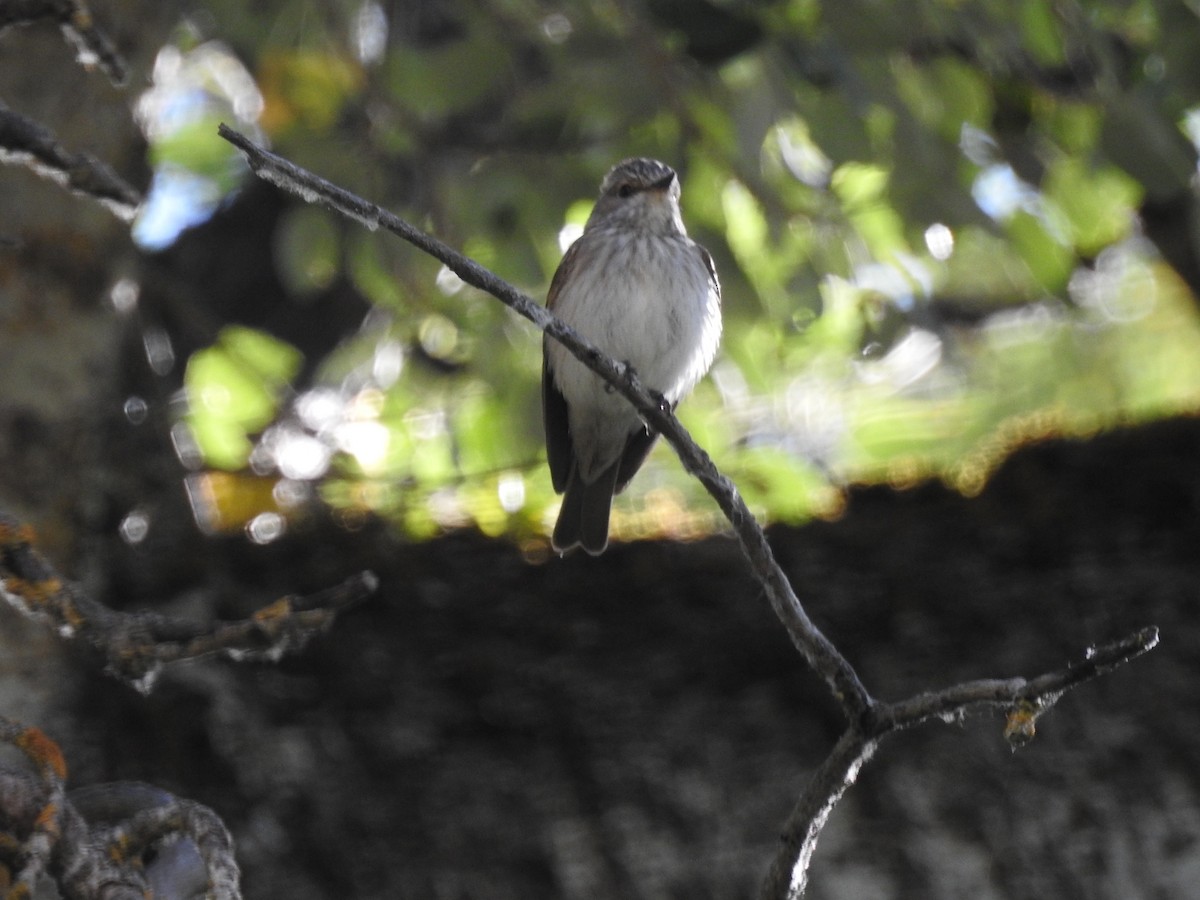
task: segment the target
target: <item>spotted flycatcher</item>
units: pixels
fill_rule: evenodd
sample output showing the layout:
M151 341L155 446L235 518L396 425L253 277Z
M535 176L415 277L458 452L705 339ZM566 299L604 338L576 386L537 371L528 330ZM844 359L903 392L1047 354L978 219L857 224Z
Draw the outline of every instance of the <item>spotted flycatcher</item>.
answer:
M709 252L688 237L679 209L680 183L674 170L660 161L642 158L622 161L603 178L599 198L580 238L566 251L549 288L548 307L565 323L617 361L630 365L644 385L674 407L707 371L715 356L721 333L720 286ZM622 491L644 461L657 438L631 404L557 342L547 337L543 342L543 412L550 470L555 491L565 494L552 538L554 549L563 554L577 546L596 556L607 547L610 510L614 494Z

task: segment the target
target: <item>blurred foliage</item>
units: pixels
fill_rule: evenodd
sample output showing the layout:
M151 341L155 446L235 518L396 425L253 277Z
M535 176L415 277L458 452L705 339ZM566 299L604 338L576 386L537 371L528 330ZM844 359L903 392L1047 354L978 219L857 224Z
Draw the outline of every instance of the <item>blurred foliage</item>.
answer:
M187 422L200 454L207 463L224 469L240 469L248 464L253 447L249 436L265 429L279 413L282 390L296 373L300 360L297 350L259 331L233 326L223 329L216 344L193 353L187 363L184 379L190 406Z
M540 297L607 167L630 154L662 157L683 173L685 221L714 255L723 281L726 331L721 360L679 414L759 512L777 520L836 514L845 482L937 478L973 492L1014 445L1051 434L1078 434L1200 407L1200 327L1186 273L1143 225L1146 203L1182 208L1176 231L1189 233L1200 104L1200 24L1193 6L1158 0L774 0L595 0L566 7L534 0L234 4L212 0L179 29L176 72L200 52L209 60L199 91L219 98L148 130L157 166L225 173L228 154L205 130L224 114L258 127L279 152L393 209ZM267 335L228 330L188 363L189 422L207 469L246 469L306 484L351 523L366 512L389 515L418 537L460 525L536 539L552 519L556 501L541 460L539 334L393 238L335 224L326 210L295 206L274 234L274 263L287 290L302 295L347 282L377 309L365 325L292 384L300 360ZM666 449L660 448L613 515L617 537L697 534L720 523ZM253 75L254 96L229 72L240 66Z

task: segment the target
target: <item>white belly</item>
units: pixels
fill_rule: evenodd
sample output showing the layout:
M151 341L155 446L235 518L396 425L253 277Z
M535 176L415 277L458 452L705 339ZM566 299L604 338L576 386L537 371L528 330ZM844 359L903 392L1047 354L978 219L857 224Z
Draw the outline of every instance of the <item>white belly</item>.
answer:
M682 398L706 372L715 354L720 335L720 299L698 248L684 236L642 235L615 245L603 234L581 237L590 244L580 247L574 271L556 298L554 312L566 323L619 362L628 362L646 387L663 395L672 404ZM628 401L610 388L559 344L551 341L547 350L555 382L567 402L571 432L581 476L588 482L619 457L629 434L641 426L640 419ZM606 255L592 251L597 245L612 248Z

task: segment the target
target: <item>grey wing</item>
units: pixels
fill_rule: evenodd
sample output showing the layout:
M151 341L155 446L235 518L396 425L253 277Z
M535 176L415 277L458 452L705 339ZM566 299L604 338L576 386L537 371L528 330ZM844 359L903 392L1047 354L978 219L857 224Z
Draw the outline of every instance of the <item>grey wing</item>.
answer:
M699 252L708 272L714 290L719 303L721 299L721 289L719 280L711 254L701 245L695 244L696 248Z
M543 337L542 397L543 419L549 466L555 491L560 494L564 492L570 480L574 463L574 453L569 427L568 407L564 397L555 384L544 347L552 338Z
M658 434L643 425L639 430L630 435L627 441L620 460L614 488L616 493L622 492L647 458L658 438Z
M553 338L543 335L542 396L543 420L549 466L555 491L561 494L566 490L574 465L574 452L569 426L568 405L564 397L555 384L549 361L548 347ZM578 241L567 250L554 275L548 292L547 307L553 312L558 294L573 268L578 245Z

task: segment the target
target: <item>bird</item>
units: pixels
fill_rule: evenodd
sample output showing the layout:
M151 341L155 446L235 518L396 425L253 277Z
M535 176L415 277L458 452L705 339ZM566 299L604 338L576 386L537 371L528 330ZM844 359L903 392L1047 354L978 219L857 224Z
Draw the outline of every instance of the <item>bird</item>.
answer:
M722 331L720 282L710 253L688 236L680 211L680 179L672 167L655 159L635 158L619 162L603 177L598 198L580 237L567 249L551 281L546 305L555 316L612 358L631 367L643 385L673 410L709 369L717 353ZM563 555L577 547L596 557L607 548L611 502L628 484L647 457L657 438L630 403L561 344L547 335L543 337L542 407L549 467L555 492L564 495L552 537L552 549Z

